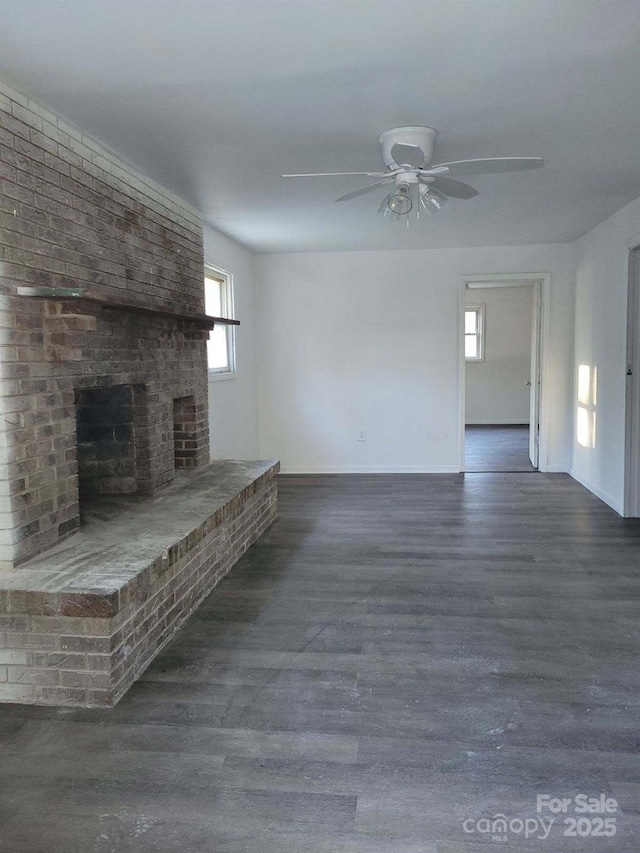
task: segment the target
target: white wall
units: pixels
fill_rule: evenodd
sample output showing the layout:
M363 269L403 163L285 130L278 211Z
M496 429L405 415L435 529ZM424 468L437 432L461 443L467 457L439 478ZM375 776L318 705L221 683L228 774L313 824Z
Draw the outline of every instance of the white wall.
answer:
M258 424L256 370L256 336L254 262L253 254L225 236L205 225L204 230L204 248L205 262L233 273L235 310L235 317L242 323L236 330L237 374L234 378L221 380L209 380L209 400L211 447L212 458L253 459L258 458Z
M628 272L628 252L634 238L640 244L640 199L637 199L576 241L576 289L575 368L576 382L573 408L577 411L577 376L580 365L597 370L595 447L581 446L574 434L572 475L619 512L623 510L624 478L626 327Z
M468 305L484 304L484 360L479 362L467 362L465 370L465 415L467 424L530 424L530 388L525 384L531 378L531 347L534 287L526 286L471 289L467 291L466 300Z
M261 255L256 257L259 351L258 370L261 457L279 457L286 471L459 471L459 323L461 275L524 272L551 272L551 329L547 375L549 423L548 464L555 470L567 470L570 461L573 334L573 246L557 245L436 250ZM367 430L367 442L356 441L361 427Z

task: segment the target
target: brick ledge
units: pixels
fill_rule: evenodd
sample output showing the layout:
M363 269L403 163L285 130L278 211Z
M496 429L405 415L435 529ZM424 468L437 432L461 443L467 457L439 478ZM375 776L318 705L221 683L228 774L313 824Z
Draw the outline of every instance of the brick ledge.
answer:
M210 463L197 471L180 472L173 483L156 496L142 498L131 496L99 498L93 503L89 521L77 534L12 571L0 572L0 614L15 615L93 617L104 618L114 617L138 598L143 590L156 581L254 494L277 476L280 465L275 461L241 462L227 460Z
M277 516L277 463L218 462L178 480L157 497L136 502L131 499L109 499L94 510L98 518L65 543L29 563L27 569L1 574L0 580L11 587L0 592L0 702L84 707L113 706L210 592ZM134 559L130 572L113 575L104 570L122 561L122 555L135 548L138 563L148 558L141 570ZM119 541L118 532L127 531L129 540Z

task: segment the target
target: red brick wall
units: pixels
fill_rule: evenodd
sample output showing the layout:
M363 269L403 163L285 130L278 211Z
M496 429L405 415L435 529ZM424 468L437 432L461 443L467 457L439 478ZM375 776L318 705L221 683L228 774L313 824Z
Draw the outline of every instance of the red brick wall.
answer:
M2 405L0 427L0 568L12 567L54 544L78 526L78 484L76 443L75 396L79 389L125 384L139 386L136 438L140 491L152 491L174 477L173 399L194 396L195 404L196 465L208 461L206 333L189 323L67 303L43 302L15 295L19 286L83 287L94 295L177 312L200 313L204 312L202 226L198 213L55 115L0 82L0 383Z

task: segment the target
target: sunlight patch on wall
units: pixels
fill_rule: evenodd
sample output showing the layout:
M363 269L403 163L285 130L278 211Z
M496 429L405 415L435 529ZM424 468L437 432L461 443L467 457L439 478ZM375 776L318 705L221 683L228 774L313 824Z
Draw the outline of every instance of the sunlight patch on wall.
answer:
M597 366L592 367L581 363L578 370L578 402L576 423L577 441L581 446L588 448L596 448L596 416L597 394Z

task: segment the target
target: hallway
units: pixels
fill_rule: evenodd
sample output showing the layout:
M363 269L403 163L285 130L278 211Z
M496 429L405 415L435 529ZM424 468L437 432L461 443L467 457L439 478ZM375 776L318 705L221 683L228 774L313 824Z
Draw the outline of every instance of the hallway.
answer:
M531 472L535 470L531 464L529 457L529 425L466 425L465 430L465 471L470 472Z
M495 853L497 849L632 853L640 836L639 673L640 522L625 521L566 475L469 475L281 476L280 518L224 579L114 710L77 710L17 706L0 708L0 849L18 853L163 853ZM491 847L488 836L465 833L462 822L501 813L513 818L536 817L536 795L578 795L616 797L617 835L611 838L563 838L564 822L557 817L547 844L510 835L510 843Z

